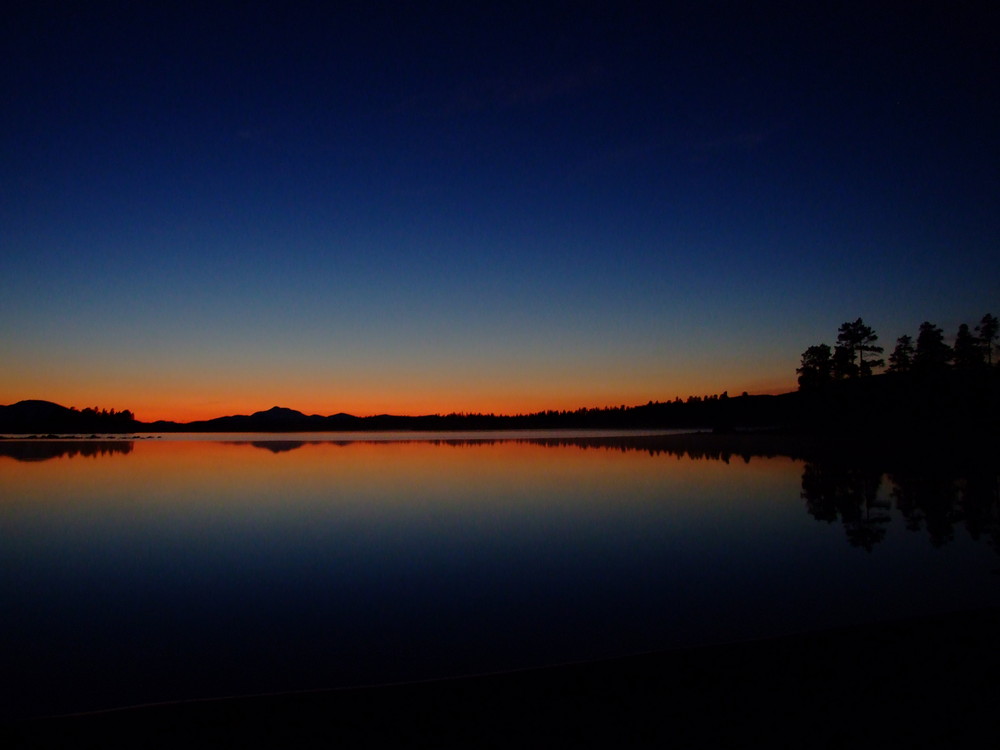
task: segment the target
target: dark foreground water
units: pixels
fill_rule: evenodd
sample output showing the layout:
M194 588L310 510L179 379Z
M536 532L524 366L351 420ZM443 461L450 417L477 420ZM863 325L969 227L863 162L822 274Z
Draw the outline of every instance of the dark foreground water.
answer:
M995 467L940 471L880 466L879 462L685 449L675 438L549 437L542 439L360 440L290 439L86 441L0 441L0 664L0 719L70 712L160 701L400 681L519 668L1000 604L999 518Z

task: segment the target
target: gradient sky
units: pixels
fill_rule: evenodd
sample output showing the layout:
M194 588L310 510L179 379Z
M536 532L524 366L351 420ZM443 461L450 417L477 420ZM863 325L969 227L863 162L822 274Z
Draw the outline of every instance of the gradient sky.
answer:
M81 407L131 408L140 419L194 419L285 405L309 413L512 412L638 403L694 394L791 391L802 350L834 339L840 323L862 316L887 346L929 319L953 335L959 324L1000 312L1000 103L997 3L936 3L934 11L895 4L741 3L433 3L178 3L21 3L3 18L0 133L0 404L36 397Z

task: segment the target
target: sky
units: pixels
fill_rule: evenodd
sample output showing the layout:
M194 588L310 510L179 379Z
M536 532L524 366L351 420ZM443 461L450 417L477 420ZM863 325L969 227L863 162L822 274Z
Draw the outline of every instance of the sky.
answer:
M377 3L98 3L17 2L0 27L0 404L36 397L71 406L131 409L140 420L206 418L282 406L319 414L511 413L637 403L716 393L793 391L801 354L809 345L834 342L839 324L862 316L887 348L928 319L948 333L1000 310L1000 51L1000 9L994 3Z

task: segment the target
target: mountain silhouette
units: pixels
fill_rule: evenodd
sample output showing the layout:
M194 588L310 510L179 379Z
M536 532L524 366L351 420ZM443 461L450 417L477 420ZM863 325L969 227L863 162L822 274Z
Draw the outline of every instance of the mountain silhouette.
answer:
M235 415L191 422L179 427L192 431L232 432L253 431L269 432L302 431L313 431L326 429L326 418L319 415L306 415L299 411L284 407L275 406L265 411L259 411L249 415Z
M0 434L60 433L199 432L442 431L453 430L586 429L709 429L718 433L748 430L789 429L798 432L840 433L853 436L890 432L904 436L944 429L952 433L972 430L994 438L1000 430L1000 367L977 372L942 372L930 380L907 373L890 373L826 382L820 386L777 395L742 395L730 398L727 393L630 406L614 406L510 415L472 413L407 416L384 414L360 417L344 413L322 416L280 406L246 415L233 415L184 423L168 421L140 422L128 411L67 408L49 401L31 400L0 407Z
M119 433L136 431L139 425L129 411L116 412L91 408L79 410L43 400L24 400L7 406L0 406L0 433L9 434L46 433Z
M789 413L789 402L799 398L797 393L780 396L707 397L686 402L653 403L632 407L581 408L575 411L549 411L518 415L461 414L405 416L386 414L360 417L342 412L328 416L315 414L307 415L295 409L279 406L247 415L232 415L183 423L168 421L142 422L135 420L130 412L108 413L90 409L79 411L46 401L25 401L0 409L0 434L61 433L184 432L273 432L461 430L548 429L559 428L608 429L708 428L733 425L774 425Z

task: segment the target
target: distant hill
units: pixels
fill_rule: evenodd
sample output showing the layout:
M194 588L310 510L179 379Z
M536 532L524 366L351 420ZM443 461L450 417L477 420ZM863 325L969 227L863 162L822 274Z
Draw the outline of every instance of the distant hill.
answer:
M0 408L0 434L168 432L284 432L502 430L533 429L708 429L718 432L787 428L800 432L816 431L858 434L868 431L901 433L946 428L954 430L971 429L992 434L1000 433L1000 367L975 373L943 372L931 378L893 373L829 382L818 387L783 394L729 397L727 393L665 402L563 411L550 410L521 415L459 414L410 416L382 415L359 417L343 413L323 416L278 406L248 415L234 415L185 423L161 421L147 423L136 421L131 413L91 409L76 410L45 401L23 401Z
M306 415L299 411L283 407L275 406L268 410L256 412L251 415L237 415L199 421L178 425L183 431L206 432L302 432L353 429L358 429L359 418L348 415L339 415L327 417L316 415Z
M137 429L150 432L264 432L413 431L542 429L668 429L672 428L727 429L734 427L771 427L783 425L793 411L792 402L799 400L797 393L778 396L743 396L731 399L725 395L662 403L656 402L630 407L583 408L573 411L547 411L521 415L461 414L404 416L385 414L362 417L341 413L328 416L308 415L296 410L277 406L248 415L234 415L185 423L165 422L137 423Z
M88 433L122 433L136 431L138 424L129 411L100 410L91 408L79 410L43 400L24 400L8 406L0 406L0 434L61 433L83 434Z

